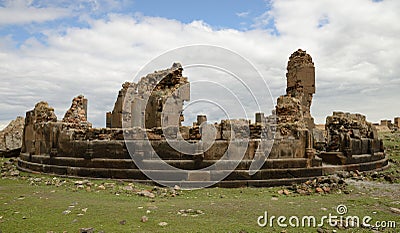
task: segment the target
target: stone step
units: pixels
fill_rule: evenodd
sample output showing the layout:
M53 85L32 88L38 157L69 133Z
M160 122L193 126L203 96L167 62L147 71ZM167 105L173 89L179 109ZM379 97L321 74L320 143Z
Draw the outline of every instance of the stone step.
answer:
M137 169L137 167L132 159L113 159L97 158L89 159L70 157L51 157L48 155L31 155L24 153L19 156L23 160L35 163L47 164L63 166L80 167L105 168ZM235 160L205 160L197 162L193 160L143 160L143 164L147 167L157 168L161 170L167 170L171 168L167 167L160 166L165 163L177 168L191 170L202 169L211 166L215 163L219 170L230 169L234 168L237 164L236 170L248 170L253 160L243 160L239 161ZM267 169L278 168L282 169L287 168L300 168L307 167L307 159L301 158L297 158L295 159L267 159L265 163L263 164L262 169Z

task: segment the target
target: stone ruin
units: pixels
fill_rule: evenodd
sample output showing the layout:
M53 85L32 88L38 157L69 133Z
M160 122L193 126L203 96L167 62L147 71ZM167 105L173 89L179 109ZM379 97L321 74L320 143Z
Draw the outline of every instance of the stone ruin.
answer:
M175 62L171 68L155 72L143 77L136 83L127 82L123 84L112 111L106 114L106 128L94 128L87 120L87 100L82 96L75 97L62 121L58 121L53 109L44 102L38 103L32 111L28 111L26 115L22 149L18 162L19 169L71 176L129 179L139 182L151 182L132 160L127 148L124 132L132 132L132 138L145 134L158 156L171 166L182 169L193 170L205 168L219 161L226 151L229 155L221 162L227 164L235 160L235 151L229 150L229 143L248 135L248 144L243 157L234 171L215 185L228 187L251 186L269 186L295 183L330 174L340 170L351 171L363 171L387 168L388 162L383 150L382 141L378 138L374 127L363 115L335 112L326 119L325 130L316 128L310 109L315 88L315 68L311 56L304 51L299 49L290 56L287 68L287 85L286 94L278 98L276 107L272 115L266 116L263 112L255 113L255 122L245 119L227 119L212 125L215 130L211 136L216 139L211 146L194 155L177 151L167 142L167 138L181 138L190 143L195 143L208 136L203 127L207 126L207 116L201 114L191 126L182 126L184 101L190 100L190 84L188 78L182 76L183 67ZM275 139L269 153L259 155L258 149L262 146L262 138ZM182 177L182 182L206 181L215 174L209 172L207 176L195 177ZM250 165L256 158L264 160L261 168L253 174L249 174ZM154 171L167 181L173 171L166 169ZM142 156L145 151L136 150L132 156ZM153 164L158 161L149 159L143 162Z
M395 117L393 122L393 124L391 120L382 120L381 119L380 124L375 124L376 127L377 125L377 129L381 131L400 131L400 117Z
M174 125L176 122L179 126L184 119L182 112L184 101L190 101L190 87L187 77L182 76L183 67L178 63L174 63L170 69L157 71L142 78L137 84L127 82L123 84L112 112L107 112L106 117L106 127L111 128L122 128L123 116L125 121L130 123L124 127L139 127L149 129L159 127L163 125ZM125 111L123 110L124 102L132 109ZM173 109L163 109L168 101L173 103L166 105Z
M0 156L5 157L18 157L21 151L23 132L25 120L24 117L19 116L14 120L9 123L4 129L0 131Z

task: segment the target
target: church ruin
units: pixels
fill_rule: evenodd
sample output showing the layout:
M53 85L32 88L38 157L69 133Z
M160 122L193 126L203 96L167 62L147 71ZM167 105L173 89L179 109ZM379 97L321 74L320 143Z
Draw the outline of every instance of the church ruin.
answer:
M204 168L213 164L227 151L229 155L223 162L228 163L235 159L234 152L229 151L228 146L231 141L240 138L242 134L248 133L248 144L243 157L234 171L216 185L228 187L251 186L267 186L287 184L304 181L316 177L327 175L339 170L355 170L362 171L382 169L389 165L384 153L382 141L378 138L374 127L363 115L337 112L327 117L325 131L317 129L310 111L313 95L316 91L315 82L315 68L311 56L304 51L299 49L290 56L287 66L287 83L286 94L278 97L276 107L272 114L267 116L263 113L255 113L255 121L227 119L213 125L215 132L215 141L210 147L202 148L195 155L177 151L167 143L166 137L181 138L190 143L197 142L206 136L201 127L206 122L207 116L201 115L192 126L182 126L184 101L190 101L190 83L188 78L182 76L183 67L175 62L171 68L154 72L145 76L137 83L123 83L112 111L106 113L106 128L94 128L87 120L87 100L82 96L75 97L62 121L58 121L53 109L44 102L37 103L33 110L27 112L23 137L23 144L18 163L18 169L71 176L130 179L140 182L149 182L148 178L131 159L125 140L124 131L130 131L132 138L145 134L158 156L175 168L191 170ZM273 139L273 144L267 154L259 153L263 137ZM214 174L212 172L205 176L197 177L183 176L180 182L193 182L210 179ZM263 158L263 164L260 169L250 176L249 171L252 161L257 158ZM167 180L171 171L161 170L157 172ZM131 156L141 156L145 151L137 151ZM238 127L238 122L245 123L248 127ZM145 163L156 163L150 160Z

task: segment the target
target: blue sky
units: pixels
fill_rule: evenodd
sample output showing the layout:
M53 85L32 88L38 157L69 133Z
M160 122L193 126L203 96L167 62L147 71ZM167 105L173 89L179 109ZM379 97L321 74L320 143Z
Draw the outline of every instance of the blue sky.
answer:
M16 47L32 36L39 39L41 42L46 43L45 37L41 31L45 28L58 28L61 30L70 27L88 27L90 26L82 17L90 17L96 19L107 18L111 13L128 15L134 17L138 15L143 15L153 17L158 17L175 20L185 23L190 23L194 21L202 21L206 24L216 29L223 29L232 28L238 30L245 30L263 27L264 28L274 28L273 21L263 25L256 25L255 20L263 15L263 13L270 9L270 2L265 0L259 0L245 1L247 0L193 1L176 0L166 1L155 0L121 1L89 1L32 1L32 2L20 0L14 1L6 1L2 0L0 4L2 8L23 6L32 8L34 7L44 9L53 7L69 10L70 14L51 21L22 23L5 25L1 27L0 36L4 36L11 35L13 39L17 42Z
M375 122L400 115L399 108L400 67L398 63L400 59L400 25L392 22L400 22L400 1L394 0L373 1L369 0L322 0L318 1L298 0L262 0L180 1L74 0L1 0L0 5L0 97L0 128L19 115L23 115L39 101L44 100L56 109L57 117L61 119L75 95L84 94L89 100L89 120L99 127L104 126L105 111L111 111L122 82L132 80L144 65L156 57L172 49L195 44L205 44L219 46L234 51L252 62L268 84L274 99L285 92L285 77L287 60L291 53L299 48L307 50L313 58L316 68L317 88L312 107L312 113L318 123L324 123L325 117L335 111L358 112L367 115L369 120ZM213 92L203 92L207 96L213 96ZM245 77L250 83L254 77ZM184 57L179 62L186 63ZM265 92L264 88L255 92ZM211 108L207 114L213 114ZM195 75L188 80L195 80ZM266 114L271 110L265 109Z

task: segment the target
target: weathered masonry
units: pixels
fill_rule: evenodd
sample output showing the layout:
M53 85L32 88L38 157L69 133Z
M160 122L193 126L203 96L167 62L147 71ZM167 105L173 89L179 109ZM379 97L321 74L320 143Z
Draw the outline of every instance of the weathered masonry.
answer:
M175 150L167 141L165 137L180 138L190 143L197 142L206 136L202 129L207 123L207 116L200 115L191 127L180 125L184 118L183 109L184 101L190 100L190 83L188 78L183 76L181 64L174 63L171 68L154 72L144 77L137 83L125 82L119 92L113 111L106 113L106 128L93 128L87 117L87 101L82 95L74 98L71 107L60 122L57 118L53 109L45 102L38 103L33 110L26 113L22 150L18 162L18 169L70 176L95 177L123 179L129 179L141 182L150 182L133 161L131 156L139 156L143 151L129 155L124 137L124 129L133 132L132 137L145 134L159 157L169 164L177 168L189 170L204 168L217 162L228 149L230 142L239 138L244 134L248 133L248 144L243 158L233 172L216 185L228 187L249 186L265 186L289 184L332 173L338 170L353 170L364 171L384 168L389 164L383 150L382 140L378 139L374 126L366 120L365 115L337 112L326 118L325 130L316 129L310 109L313 95L316 91L315 80L315 67L310 55L299 49L290 56L287 67L287 85L286 94L279 97L275 109L270 116L263 113L255 113L255 122L245 119L227 119L213 125L215 132L215 142L208 148L200 148L201 153L194 155ZM250 165L257 154L262 138L274 139L270 153L262 155L266 158L262 168L249 176ZM168 181L169 174L174 171L160 170L155 172ZM235 157L234 152L228 151L229 156L221 162L229 164ZM197 182L195 177L182 177L182 182ZM151 164L158 162L149 159L143 162ZM211 179L214 174L210 173L208 178L204 176L200 179ZM249 127L238 127L242 124ZM129 106L126 110L123 106Z

